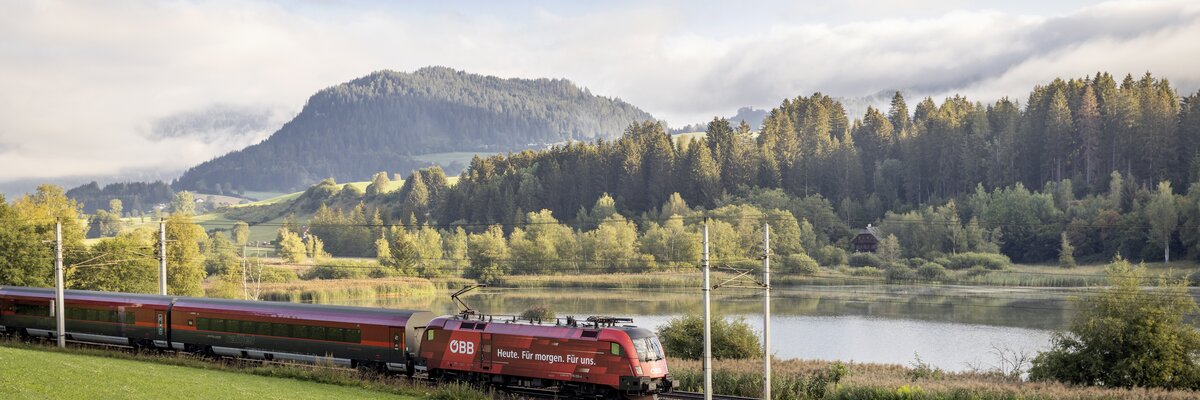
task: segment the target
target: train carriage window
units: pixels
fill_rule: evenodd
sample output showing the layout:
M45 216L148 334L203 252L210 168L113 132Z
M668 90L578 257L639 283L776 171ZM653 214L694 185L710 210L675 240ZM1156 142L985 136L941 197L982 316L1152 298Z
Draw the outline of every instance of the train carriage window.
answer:
M210 322L210 326L212 331L224 332L226 329L226 321L223 319L212 319Z
M610 353L613 355L621 355L621 346L617 343L610 343Z
M293 325L291 332L292 333L291 337L296 338L308 338L309 334L309 327L302 325Z
M271 335L272 329L272 324L267 322L255 322L256 330L257 335Z
M209 318L197 318L196 326L198 330L206 330L206 331L211 329L211 322Z
M285 337L290 337L290 327L288 324L272 323L271 326L272 336Z
M226 320L225 324L227 332L237 333L241 333L240 326L240 321L234 320Z
M325 339L336 341L345 341L342 339L346 338L346 329L338 328L329 328L329 332L325 332Z
M94 321L98 320L97 310L93 309L86 309L85 314L85 319L89 321Z
M345 341L352 343L361 343L361 334L359 329L347 329L345 333Z
M310 334L309 338L316 340L326 340L325 334L326 328L318 326L313 326L315 327L310 327Z
M116 323L118 322L118 315L117 311L108 311L106 320L107 322Z
M426 333L427 338L426 339L427 341L431 341L434 340L435 333L435 330L429 329L431 330L427 330L427 335Z
M136 323L136 315L135 311L127 310L124 315L125 319L125 324L127 324L132 325Z
M84 310L76 307L66 308L66 318L71 319L80 320L84 319L85 315Z

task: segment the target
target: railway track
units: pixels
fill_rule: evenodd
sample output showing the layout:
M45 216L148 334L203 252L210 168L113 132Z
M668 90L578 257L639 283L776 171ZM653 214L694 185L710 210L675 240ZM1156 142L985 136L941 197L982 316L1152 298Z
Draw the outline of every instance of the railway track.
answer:
M699 392L690 392L677 391L658 395L658 398L663 399L692 400L700 400L704 399L704 394ZM758 397L748 397L732 396L715 394L711 397L715 400L758 400Z

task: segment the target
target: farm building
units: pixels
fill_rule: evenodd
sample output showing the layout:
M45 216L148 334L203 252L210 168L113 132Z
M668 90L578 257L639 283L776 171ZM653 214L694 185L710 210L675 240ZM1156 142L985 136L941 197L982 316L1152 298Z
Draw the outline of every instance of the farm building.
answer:
M880 240L879 236L875 228L869 223L864 229L862 229L852 241L854 248L854 252L868 252L873 253L877 251L878 244Z

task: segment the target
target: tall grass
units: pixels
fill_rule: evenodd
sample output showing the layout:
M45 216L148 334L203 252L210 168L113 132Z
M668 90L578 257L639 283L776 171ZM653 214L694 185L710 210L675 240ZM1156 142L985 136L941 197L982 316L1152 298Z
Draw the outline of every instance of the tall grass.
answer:
M385 297L430 297L436 294L438 288L427 279L401 277L403 278L352 279L314 280L262 285L260 299L270 301L328 303L338 300L350 300Z
M698 287L702 285L702 277L698 274L662 273L628 274L620 273L612 274L586 275L516 275L503 277L496 286L518 288L569 288L592 289L634 289L657 288L690 287Z
M1200 397L1200 392L1151 389L1121 389L1090 387L1076 387L1044 382L1025 382L997 371L943 372L936 374L913 373L917 368L898 365L847 363L843 364L844 374L833 373L841 363L828 361L798 360L775 360L772 364L772 399L797 399L1192 399ZM761 359L719 360L714 362L713 385L714 393L734 396L761 397L763 380ZM680 391L702 391L702 371L700 361L670 359L669 364L670 372L680 383Z

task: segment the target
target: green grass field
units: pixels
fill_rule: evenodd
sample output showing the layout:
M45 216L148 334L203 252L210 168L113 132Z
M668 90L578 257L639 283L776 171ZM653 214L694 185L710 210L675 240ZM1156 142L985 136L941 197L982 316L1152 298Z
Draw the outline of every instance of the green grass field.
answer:
M283 399L322 399L345 398L368 399L408 399L412 398L360 388L317 383L285 378L276 378L219 370L194 368L148 362L0 346L0 397L7 399Z

